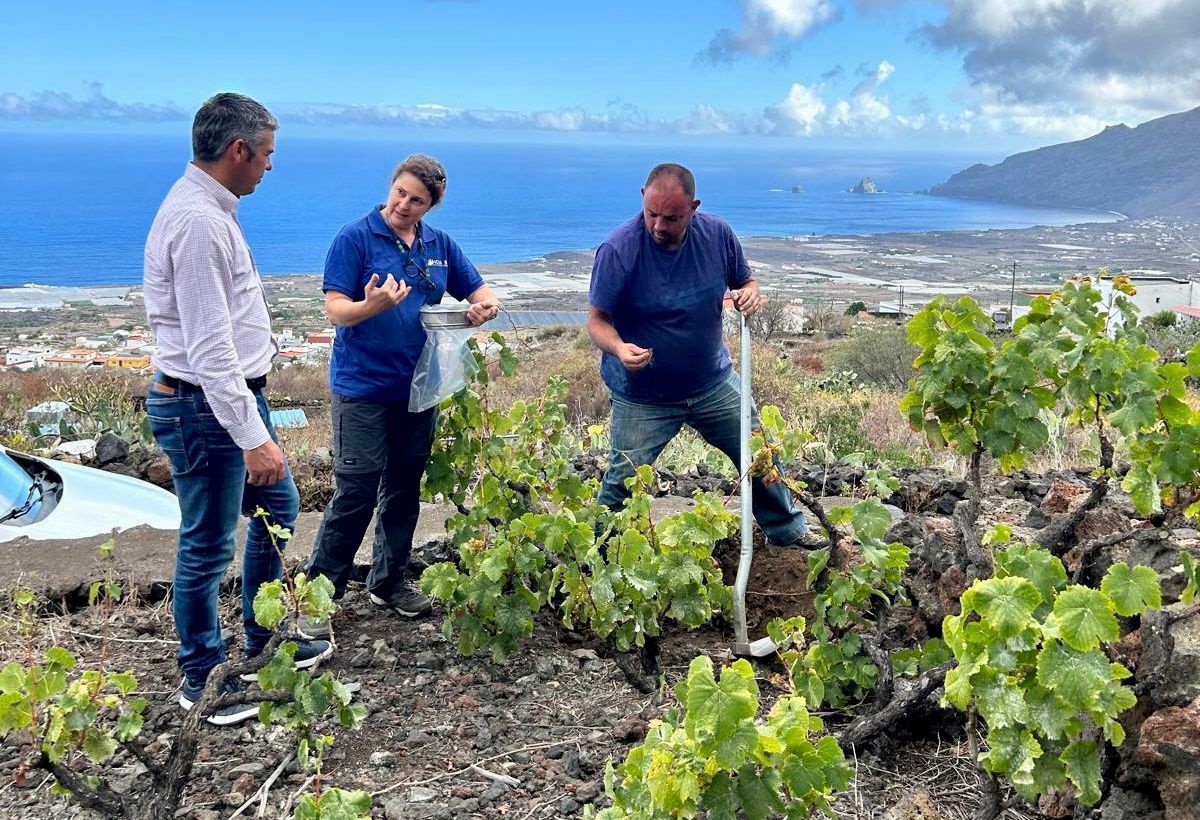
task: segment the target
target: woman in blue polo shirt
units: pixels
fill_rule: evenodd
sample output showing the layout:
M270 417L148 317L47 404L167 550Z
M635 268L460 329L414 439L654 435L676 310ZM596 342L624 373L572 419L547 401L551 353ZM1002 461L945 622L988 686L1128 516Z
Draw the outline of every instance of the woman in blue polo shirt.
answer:
M446 187L445 169L433 158L418 154L406 158L393 172L387 203L341 229L327 255L323 283L327 313L337 330L330 363L336 490L324 513L308 571L328 576L338 597L344 592L355 557L373 513L377 510L372 567L367 583L372 602L411 618L430 611L430 602L406 571L419 510L419 487L430 453L436 410L407 411L414 367L427 338L418 314L422 305L439 303L444 293L469 303L465 317L475 326L496 317L499 306L495 295L449 235L424 223L422 218L443 199ZM328 633L327 625L302 623L307 633Z

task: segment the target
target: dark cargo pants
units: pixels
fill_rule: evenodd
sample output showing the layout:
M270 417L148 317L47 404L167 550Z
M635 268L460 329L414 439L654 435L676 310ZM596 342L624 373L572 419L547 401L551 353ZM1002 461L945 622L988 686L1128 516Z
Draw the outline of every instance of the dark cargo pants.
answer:
M383 598L394 591L407 569L419 512L419 487L430 455L436 408L410 414L406 402L384 403L333 394L332 403L336 491L325 510L308 567L309 575L324 574L333 582L338 598L343 594L352 571L355 558L373 514L377 512L368 589Z

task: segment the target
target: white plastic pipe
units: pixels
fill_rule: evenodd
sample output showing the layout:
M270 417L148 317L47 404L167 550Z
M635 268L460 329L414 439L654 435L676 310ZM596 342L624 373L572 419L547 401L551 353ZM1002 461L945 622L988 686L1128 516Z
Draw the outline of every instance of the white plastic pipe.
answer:
M741 329L740 384L740 449L741 547L739 564L733 593L733 613L735 633L734 653L737 657L751 655L751 647L749 642L745 599L753 557L752 516L752 492L749 472L752 456L750 448L752 410L750 332L745 316L739 313Z

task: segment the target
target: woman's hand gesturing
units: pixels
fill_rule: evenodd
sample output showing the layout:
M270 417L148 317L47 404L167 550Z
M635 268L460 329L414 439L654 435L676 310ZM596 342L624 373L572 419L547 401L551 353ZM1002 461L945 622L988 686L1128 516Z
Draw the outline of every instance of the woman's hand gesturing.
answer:
M397 281L393 274L389 273L383 283L379 284L380 274L374 272L365 288L364 300L371 315L375 315L393 307L405 300L412 288L403 281Z

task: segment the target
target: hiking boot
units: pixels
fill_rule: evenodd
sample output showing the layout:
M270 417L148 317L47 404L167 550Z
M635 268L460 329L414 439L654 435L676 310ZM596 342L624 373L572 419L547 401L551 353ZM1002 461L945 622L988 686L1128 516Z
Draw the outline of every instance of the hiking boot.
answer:
M802 534L791 542L786 544L776 544L769 541L770 546L785 548L813 550L828 547L830 542L811 530L807 530Z
M258 716L260 704L257 701L226 706L207 716L205 720L214 726L231 726ZM192 682L185 676L178 703L184 711L190 711L200 699L203 693L205 684ZM244 690L237 680L226 680L221 689L220 695L233 694Z
M414 579L404 578L398 584L394 590L384 596L371 591L369 595L371 602L377 606L386 607L398 614L405 617L414 618L429 614L432 610L431 599L420 591Z
M325 640L310 640L302 638L294 641L297 646L294 656L294 665L297 670L305 670L314 667L324 659L332 655L334 648L330 642ZM241 675L242 681L253 682L258 680L256 671ZM255 658L262 650L254 651L246 650L246 659Z

